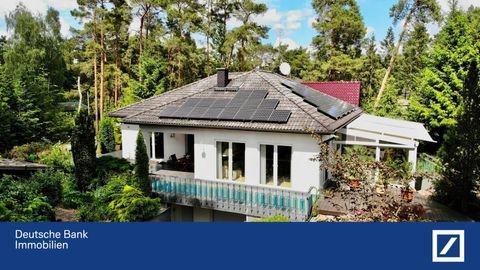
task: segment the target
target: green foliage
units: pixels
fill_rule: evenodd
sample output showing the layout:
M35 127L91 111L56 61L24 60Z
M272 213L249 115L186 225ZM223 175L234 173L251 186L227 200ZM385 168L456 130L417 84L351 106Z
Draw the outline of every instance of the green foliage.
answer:
M96 168L95 163L96 159L95 146L95 133L93 124L93 120L86 110L81 110L78 114L75 120L75 128L72 137L72 151L75 168L75 177L78 189L81 192L85 192L94 176Z
M82 203L79 207L78 217L80 221L101 221L112 220L112 212L107 205L112 201L115 194L120 194L123 190L126 185L137 186L135 179L129 174L121 174L112 176L108 179L106 185L99 187L93 192L88 192L90 200Z
M97 157L96 166L97 170L96 173L96 177L100 185L102 185L106 183L108 179L114 175L127 173L131 173L133 169L132 164L125 159L121 158L121 159L109 156L103 156L98 158Z
M135 188L127 185L123 189L122 193L113 195L113 199L110 203L108 207L112 211L113 215L113 220L122 222L141 221L147 220L157 215L159 211L160 207L160 201L157 197L156 199L147 197L143 195L142 191Z
M317 54L318 59L329 59L335 53L341 54L356 58L360 56L362 41L366 33L366 29L357 2L354 0L313 0L312 5L315 10L317 15L315 23L313 25L319 34L313 38L313 43L317 50Z
M40 153L48 149L49 145L45 143L39 142L34 142L26 144L20 146L16 146L11 150L9 154L10 158L17 160L33 161L37 161L39 159Z
M115 151L115 143L114 124L113 119L107 117L101 120L100 122L99 135L99 142L101 145L102 153L109 153Z
M45 196L46 196L49 202L52 206L56 206L61 202L63 193L63 189L62 182L66 179L70 177L62 172L52 170L48 170L44 172L38 172L33 175L30 179L35 189Z
M266 222L268 223L273 222L277 223L282 222L290 222L288 218L284 216L274 216L270 217L259 219L255 222Z
M72 172L74 168L72 153L68 150L68 146L60 143L56 143L48 149L40 153L39 152L40 163L68 172Z
M55 221L55 215L53 207L49 203L48 198L42 194L36 189L36 185L31 183L28 179L17 178L7 175L0 178L0 216L2 216L1 221L19 221L23 222L38 221Z
M468 67L468 63L480 54L475 49L475 37L479 32L478 27L475 27L475 21L471 19L472 14L459 11L453 11L448 18L446 23L440 32L437 36L432 49L428 56L427 60L426 67L421 73L416 81L417 86L410 100L411 104L411 110L410 119L425 123L432 133L434 139L441 141L444 133L449 129L455 126L459 112L461 98L460 94Z
M11 90L0 90L0 95L2 102L1 107L7 107L9 112L5 113L6 121L0 135L3 139L3 132L10 132L5 138L11 138L11 141L5 141L5 145L1 145L0 149L8 149L15 145L22 144L47 138L51 140L62 140L66 139L63 132L68 122L61 119L58 103L62 97L62 90L67 82L66 75L66 66L63 56L62 47L63 41L58 30L59 16L55 10L49 9L45 18L40 16L34 16L23 4L19 4L15 9L6 15L6 24L12 34L8 39L3 56L5 63L0 70L1 76L0 89L8 86Z
M62 197L62 207L70 209L76 209L88 203L91 203L92 199L92 194L87 192L88 193L83 193L77 190L76 182L72 174L70 176L62 179L62 188L63 192Z
M135 164L135 176L139 184L140 188L145 195L150 195L151 191L151 185L149 177L149 159L143 134L142 130L139 130L136 141Z
M461 106L456 126L448 131L442 151L442 159L445 166L445 170L441 179L436 183L435 190L435 197L439 200L463 212L470 212L473 204L479 200L476 194L480 185L480 129L478 124L480 120L480 76L478 64L477 60L473 60L470 65L461 94L462 99L460 104ZM480 45L477 49L480 50Z
M160 58L151 56L144 55L140 57L139 63L134 70L136 76L129 81L129 87L127 90L127 95L125 98L133 101L137 101L151 97L157 94L163 93L165 90L165 81L167 76L166 71L166 66L165 59Z

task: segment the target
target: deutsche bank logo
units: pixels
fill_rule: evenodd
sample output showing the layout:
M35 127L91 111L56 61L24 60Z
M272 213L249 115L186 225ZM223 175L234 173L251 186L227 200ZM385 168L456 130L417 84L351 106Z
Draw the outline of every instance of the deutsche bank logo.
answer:
M464 230L432 230L432 262L464 262L465 258L464 235Z

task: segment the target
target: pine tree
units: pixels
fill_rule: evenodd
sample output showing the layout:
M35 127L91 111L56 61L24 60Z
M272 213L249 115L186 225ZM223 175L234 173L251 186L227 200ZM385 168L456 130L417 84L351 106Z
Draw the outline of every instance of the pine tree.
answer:
M318 33L313 40L313 44L317 52L317 58L326 61L336 53L347 55L353 58L358 58L361 53L361 49L362 41L366 33L366 29L356 0L313 0L312 5L315 10L317 15L315 23L313 25Z
M410 118L415 121L425 123L431 134L434 139L441 142L446 131L455 126L459 108L460 96L460 92L463 87L468 63L472 57L471 50L475 43L474 37L479 33L478 28L470 21L472 14L461 11L454 11L449 16L446 22L433 44L433 48L426 58L426 68L422 70L415 82L415 89L410 99Z
M232 17L236 19L242 23L241 26L234 28L226 34L224 46L227 53L226 59L226 67L232 67L233 70L244 71L250 70L255 67L250 60L249 62L249 56L253 56L261 47L260 38L268 38L268 27L260 25L253 21L253 16L264 14L267 10L267 6L262 3L256 3L252 0L242 0L237 2L237 6L233 10Z
M477 60L473 60L471 64L461 94L462 98L461 109L457 124L453 129L449 131L444 146L442 157L445 167L443 178L436 185L436 197L451 206L464 212L468 212L474 202L479 200L474 193L480 185L480 126L477 124L480 123L480 87L479 70Z
M439 22L441 19L441 12L440 7L436 0L399 0L390 10L390 15L393 19L395 24L403 20L404 20L403 28L396 46L392 54L379 91L373 108L376 109L380 103L384 91L388 81L388 79L393 69L394 64L408 30L412 24L416 24L418 22L427 23L433 21Z
M93 120L86 110L82 109L77 115L75 121L75 127L72 136L72 153L75 166L75 178L78 190L82 192L86 192L95 174L95 164L96 160L95 143L95 133Z
M151 191L152 191L150 182L149 177L149 159L143 134L142 130L139 130L136 141L135 162L135 176L138 182L139 186L145 195L150 195Z
M390 60L392 56L394 48L395 48L395 35L392 27L390 26L387 31L387 33L384 39L380 43L382 51L383 56L383 60L382 63L384 67L387 67Z

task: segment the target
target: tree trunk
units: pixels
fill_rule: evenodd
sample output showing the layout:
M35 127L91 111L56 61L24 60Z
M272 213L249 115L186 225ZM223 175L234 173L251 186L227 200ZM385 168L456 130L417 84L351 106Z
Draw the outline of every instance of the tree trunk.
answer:
M95 112L95 131L98 135L99 127L98 100L98 77L97 62L97 58L96 37L96 13L94 13L94 28L93 37L94 57L93 61L94 69L94 100L95 106L94 104Z
M105 84L105 72L104 67L106 55L105 56L104 37L104 30L102 25L101 30L100 36L101 48L101 59L100 66L101 70L100 87L100 112L99 116L100 122L103 118L104 106Z
M82 95L80 81L80 76L78 76L77 81L77 86L79 94L79 101L78 112L80 112L82 105Z
M416 8L416 3L411 9L408 15L405 20L401 34L398 43L393 52L390 60L389 65L385 73L384 77L382 81L382 84L374 104L374 110L377 110L376 109L380 103L382 96L387 84L388 79L393 69L394 62L396 57L398 54L403 41L403 39L407 30L407 26L408 26L412 18L414 12Z

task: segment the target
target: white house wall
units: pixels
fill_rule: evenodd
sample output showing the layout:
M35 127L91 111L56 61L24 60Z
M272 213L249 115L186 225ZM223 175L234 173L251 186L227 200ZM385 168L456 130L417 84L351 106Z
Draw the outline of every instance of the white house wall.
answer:
M219 141L245 143L245 183L260 185L260 144L291 146L292 148L291 181L292 189L306 191L312 186L317 187L321 186L319 163L310 160L314 155L318 154L319 149L315 140L309 134L295 134L245 131L233 130L207 129L142 126L142 130L147 133L152 131L164 133L165 147L165 158L168 158L167 153L180 151L185 154L185 137L178 135L190 134L194 134L195 149L195 178L201 179L212 180L216 179L217 157L216 142ZM138 132L138 126L124 125L125 131L122 130L122 134L124 157L134 157L136 132ZM175 137L171 138L170 133L175 133Z

